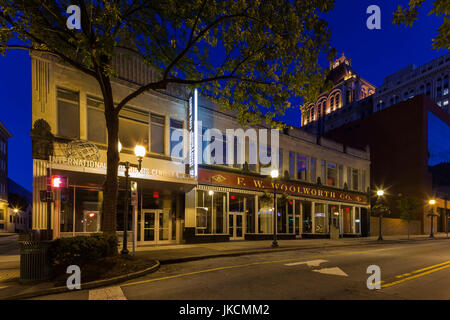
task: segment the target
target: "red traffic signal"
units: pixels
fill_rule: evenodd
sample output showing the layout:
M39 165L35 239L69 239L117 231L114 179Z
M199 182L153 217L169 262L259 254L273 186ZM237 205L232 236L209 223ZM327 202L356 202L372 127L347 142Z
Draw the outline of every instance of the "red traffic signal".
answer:
M66 188L68 187L68 178L66 177L60 176L56 176L56 175L51 177L49 183L51 187L55 189Z

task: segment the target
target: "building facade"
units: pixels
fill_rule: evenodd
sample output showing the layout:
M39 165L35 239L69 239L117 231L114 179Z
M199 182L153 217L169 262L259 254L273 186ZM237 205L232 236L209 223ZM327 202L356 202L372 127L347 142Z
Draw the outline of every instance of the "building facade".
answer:
M316 136L299 129L292 129L279 133L279 151L277 157L272 157L272 136L264 139L266 127L261 125L244 129L263 132L255 141L257 159L252 164L249 151L252 147L251 132L245 139L245 163L237 164L237 147L227 149L223 157L230 156L231 162L198 164L198 186L186 195L185 241L190 243L216 241L272 239L273 235L275 215L278 237L284 239L294 239L300 237L328 237L332 225L338 226L341 236L359 236L367 232L368 206L367 188L370 183L370 155L368 151L349 148L344 150L344 146L327 139L316 140ZM230 129L237 130L242 129L233 114L221 111L219 106L200 100L198 111L198 119L201 123L205 138L209 129L213 128L223 133ZM203 140L203 145L198 145L204 155L209 144L199 137L199 141ZM270 172L275 168L280 174L277 179L271 179ZM265 149L271 157L270 162L263 161ZM230 139L226 134L219 143L225 145ZM276 195L275 204L273 200L274 190Z
M437 104L441 108L448 113L450 113L449 98L450 52L422 66L418 67L414 65L410 65L386 77L383 84L376 91L373 98L373 112L379 111L420 94L425 94Z
M331 131L325 135L347 145L358 148L369 144L371 152L371 188L375 190L381 188L385 190L386 195L384 199L389 206L392 212L385 223L389 224L383 229L393 234L403 234L407 232L407 221L401 221L400 214L396 208L397 199L404 196L413 197L422 203L422 210L417 218L418 222L414 233L422 234L430 232L430 220L427 215L432 210L428 204L429 199L440 197L433 188L432 177L429 167L450 161L450 116L426 95L422 94L407 100ZM445 220L444 201L438 201L437 207L441 218L435 220L435 231L444 229L436 224ZM372 223L372 233L377 233L377 223Z
M8 130L0 121L0 232L8 232L8 220L9 222L8 213L8 139L12 137L11 133Z
M234 161L221 163L218 151L210 145L234 143L237 136L230 138L225 134L227 129L242 129L233 113L222 112L219 107L198 98L196 93L188 95L178 87L168 91L147 93L135 99L120 114L119 127L119 139L123 147L119 157L121 161L138 162L132 151L135 145L144 146L147 151L142 163L143 170L131 170L132 191L128 229L135 230L132 237L138 245L150 245L268 238L273 234L274 211L277 211L277 228L282 238L290 238L328 235L331 224L335 225L343 236L361 236L366 228L368 201L366 190L370 184L370 151L347 148L324 138L317 142L316 137L298 129L278 133L281 150L273 162L262 161L263 149L266 157L271 157L271 131L267 140L244 138L244 148L237 151L236 142L220 156ZM41 201L40 191L47 189L48 176L68 177L68 186L54 192L55 199L51 214L54 237L60 237L101 232L103 186L106 170L106 130L100 89L93 79L49 57L35 54L31 56L33 89L33 229L47 229L47 204ZM115 101L123 98L136 83L143 83L155 76L139 59L118 55L114 61L119 77L112 82ZM124 167L120 165L118 175L120 184L117 215L118 230L123 230L124 198L125 192ZM280 178L274 182L267 177L273 168L280 169ZM275 207L269 198L275 188L277 195ZM261 125L251 128L258 131L267 128ZM208 133L208 129L216 129L214 138ZM256 161L252 161L252 150L256 150ZM217 130L225 135L217 136Z
M372 113L373 103L371 99L376 89L374 85L359 76L353 69L351 65L351 59L346 58L344 54L334 62L330 62L329 71L327 78L332 84L332 89L321 93L314 104L308 104L302 107L301 128L312 133L320 135L328 131L347 123L361 118Z

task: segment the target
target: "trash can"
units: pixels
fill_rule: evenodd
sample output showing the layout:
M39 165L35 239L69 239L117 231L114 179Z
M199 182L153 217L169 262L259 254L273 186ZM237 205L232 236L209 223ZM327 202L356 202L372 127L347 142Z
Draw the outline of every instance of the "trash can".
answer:
M41 281L50 279L51 273L51 265L49 253L49 249L52 241L19 241L20 247L20 282L26 282Z

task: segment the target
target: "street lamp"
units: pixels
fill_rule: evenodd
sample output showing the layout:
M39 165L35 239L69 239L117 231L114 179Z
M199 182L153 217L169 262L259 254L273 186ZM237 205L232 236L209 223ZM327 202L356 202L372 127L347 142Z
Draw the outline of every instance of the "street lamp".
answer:
M279 174L279 173L277 169L275 169L271 171L271 174L273 186L273 198L274 196L273 205L273 210L274 214L273 216L274 220L273 227L274 227L273 240L272 247L275 248L279 246L277 240L277 227L276 198L276 194L275 179L278 178Z
M431 207L431 213L429 215L431 219L430 238L434 238L433 226L434 210L434 206L436 203L437 202L433 199L431 199L430 201L429 199L429 204Z
M125 182L126 186L125 197L124 220L123 242L123 246L121 254L126 255L129 253L127 246L127 238L128 216L128 211L129 191L128 187L129 169L131 167L137 168L138 172L140 172L142 167L142 160L146 153L145 147L138 145L135 146L134 152L138 160L138 164L133 164L128 161L124 162L119 162L119 165L123 165L125 168ZM120 154L122 147L120 142L118 144L118 150Z
M382 235L382 217L383 213L381 210L381 208L379 208L379 236L378 240L381 241L383 240ZM377 193L377 199L376 204L379 205L381 204L381 198L384 194L384 190L378 190Z

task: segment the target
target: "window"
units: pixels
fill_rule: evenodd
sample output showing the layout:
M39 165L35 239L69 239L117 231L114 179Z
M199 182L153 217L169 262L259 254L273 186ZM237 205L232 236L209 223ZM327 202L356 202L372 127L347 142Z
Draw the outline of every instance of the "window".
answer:
M427 83L426 86L426 95L430 97L431 97L431 83Z
M360 218L360 209L359 207L355 207L355 233L359 234L360 232L360 227L361 223Z
M273 200L264 202L259 200L262 198L258 197L259 204L258 221L258 233L263 234L272 234L273 232L273 217L274 215Z
M279 148L279 159L278 159L279 161L278 166L279 174L280 176L284 176L283 169L283 149Z
M245 205L246 225L246 232L249 233L255 233L256 218L255 205L255 196L246 196L245 199Z
M87 96L87 112L88 140L94 142L105 144L107 143L107 135L106 122L104 112L104 105L102 100L93 97Z
M327 233L327 222L326 205L324 204L319 203L315 203L315 211L314 215L315 223L315 233Z
M352 178L351 189L355 191L358 191L359 189L359 170L357 169L352 169Z
M336 107L339 108L341 107L341 99L340 94L337 94L336 97Z
M361 182L362 188L362 192L366 192L366 171L364 170L362 170L362 184Z
M425 90L425 86L423 85L421 85L419 90L419 94L424 94Z
M436 99L438 99L442 97L442 80L440 77L437 81L436 92Z
M171 157L175 157L182 158L183 156L183 121L178 120L174 119L170 119L170 155Z
M447 76L444 77L443 92L443 96L448 95L449 91L449 77Z
M335 108L336 110L334 102L334 97L331 97L330 102L330 107L334 112Z
M5 220L4 211L4 209L0 209L0 220Z
M308 161L308 157L300 154L297 154L297 179L305 181L307 180Z
M226 193L215 192L199 190L197 193L197 204L196 227L197 234L224 234L227 232L226 227Z
M140 111L127 107L121 110L119 118L119 139L123 147L134 150L136 145L141 145L146 147L146 150L148 150L149 137L148 122L148 113Z
M303 233L312 233L312 206L311 202L302 202L302 208L303 216L302 214L303 220Z
M151 116L151 152L155 153L164 154L165 149L164 146L164 138L165 120L164 116L157 115L152 113Z
M335 163L327 162L327 184L332 186L336 186L337 184L337 166Z
M338 166L339 180L339 187L342 188L343 188L343 166L341 165Z
M80 119L79 98L79 94L80 93L60 88L57 88L57 102L58 124L58 135L69 138L80 138Z
M296 175L295 172L295 153L293 152L289 152L289 175L291 179L294 179Z
M316 158L311 158L310 171L310 182L315 183L317 182L316 173L316 162L317 162Z

